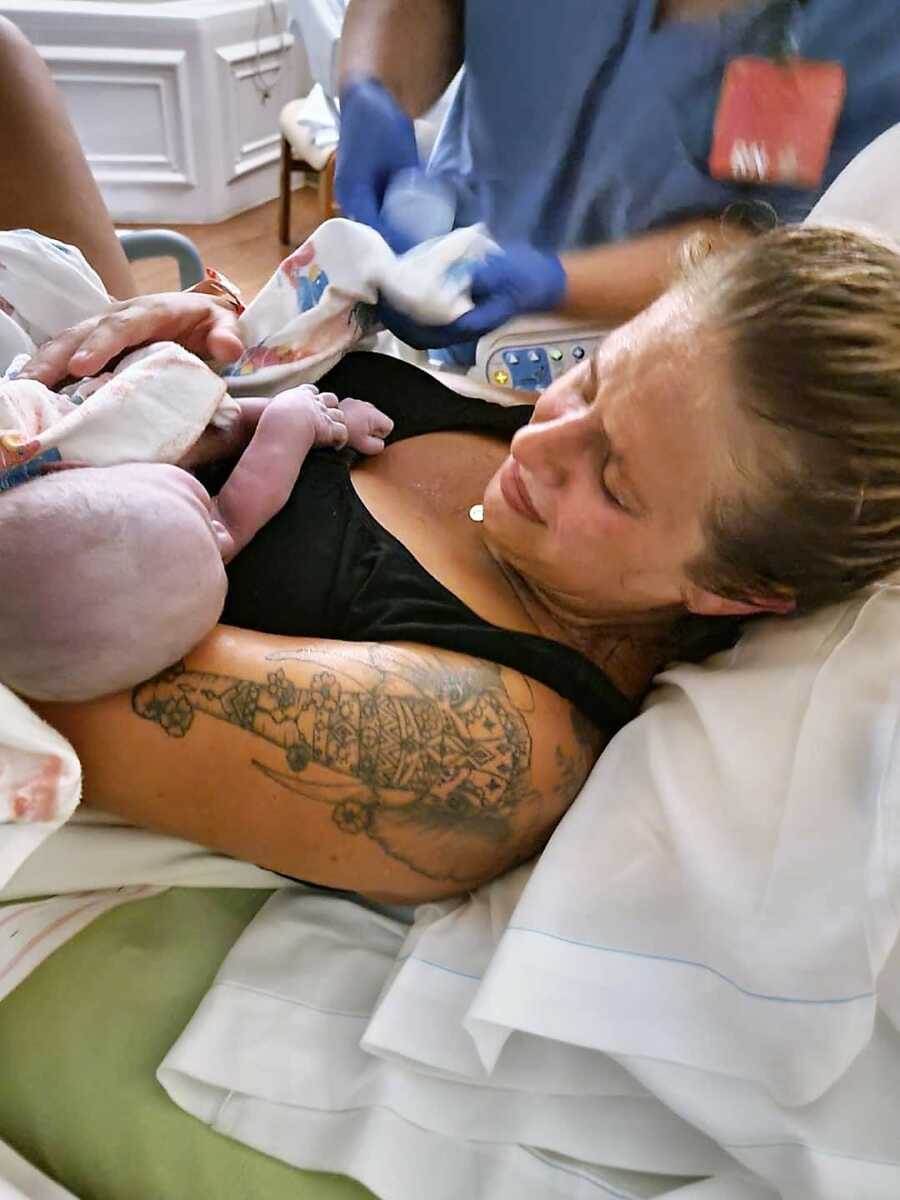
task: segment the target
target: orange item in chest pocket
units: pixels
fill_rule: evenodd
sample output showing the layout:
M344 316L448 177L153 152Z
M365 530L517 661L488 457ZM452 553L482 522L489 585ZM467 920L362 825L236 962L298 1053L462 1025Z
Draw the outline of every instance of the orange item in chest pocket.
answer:
M721 180L815 188L823 177L846 92L846 76L841 64L792 58L781 60L753 57L734 58L726 67L715 124L709 164L711 176Z

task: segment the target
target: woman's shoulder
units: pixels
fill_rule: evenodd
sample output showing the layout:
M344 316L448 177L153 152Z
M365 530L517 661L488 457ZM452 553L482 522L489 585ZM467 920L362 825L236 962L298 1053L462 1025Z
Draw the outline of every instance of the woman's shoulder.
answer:
M422 815L422 851L437 836L442 863L459 856L454 875L476 874L478 884L538 853L579 792L607 737L573 703L522 671L460 653L422 646L379 646L372 649L372 658L393 689L406 690L411 684L430 713L430 733L421 724L421 740L414 752L433 764L434 783ZM445 840L450 827L456 836Z

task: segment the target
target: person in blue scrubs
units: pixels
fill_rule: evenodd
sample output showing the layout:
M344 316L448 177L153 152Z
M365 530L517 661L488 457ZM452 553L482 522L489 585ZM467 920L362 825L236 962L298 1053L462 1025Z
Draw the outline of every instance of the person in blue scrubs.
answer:
M462 64L463 80L428 165L454 180L459 198L456 225L484 221L503 250L476 270L473 285L476 307L452 327L425 330L388 311L387 322L406 342L431 347L472 339L522 312L551 310L606 325L628 319L664 290L687 234L702 230L714 244L723 236L722 214L730 210L782 221L799 221L853 156L900 117L900 3L896 0L515 0L350 0L342 41L342 125L335 191L344 213L380 229L396 246L403 243L380 212L385 190L395 172L418 164L411 122L435 101ZM815 189L748 185L711 179L707 165L724 68L733 56L770 55L787 50L809 59L839 61L847 73L847 95L823 179Z

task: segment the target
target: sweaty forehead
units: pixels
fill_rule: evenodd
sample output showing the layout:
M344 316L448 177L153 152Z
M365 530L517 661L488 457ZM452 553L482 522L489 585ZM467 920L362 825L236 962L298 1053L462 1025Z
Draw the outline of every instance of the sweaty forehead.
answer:
M622 458L626 472L649 505L674 524L700 512L713 497L738 485L736 461L745 457L739 451L750 432L736 404L727 351L696 319L688 299L669 295L636 320L612 334L599 350L596 366L601 402L600 406L614 451Z
M603 370L619 372L625 375L636 371L645 372L656 366L667 371L678 368L700 354L702 341L706 340L697 304L685 289L669 291L631 320L613 330L597 348L597 366Z
M598 349L596 364L597 380L601 390L607 392L617 417L652 420L658 418L676 434L678 422L705 415L712 421L724 417L729 406L724 354L711 335L701 328L684 301L667 295L634 320L612 332Z

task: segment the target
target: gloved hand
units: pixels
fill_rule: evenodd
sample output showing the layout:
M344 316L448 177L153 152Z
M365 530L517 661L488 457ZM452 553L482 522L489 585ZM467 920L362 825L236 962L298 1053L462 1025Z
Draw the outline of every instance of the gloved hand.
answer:
M341 93L341 122L335 174L335 196L346 217L368 225L380 233L396 251L409 249L409 241L382 219L381 208L386 188L392 176L399 170L420 167L413 121L399 106L388 90L374 78L363 78L350 83Z
M477 264L472 272L471 289L474 307L451 324L437 327L422 326L382 301L378 307L378 316L384 325L402 341L418 349L433 349L475 340L516 316L531 312L543 312L555 310L564 300L567 284L566 273L559 258L554 254L540 251L524 243L509 243Z

